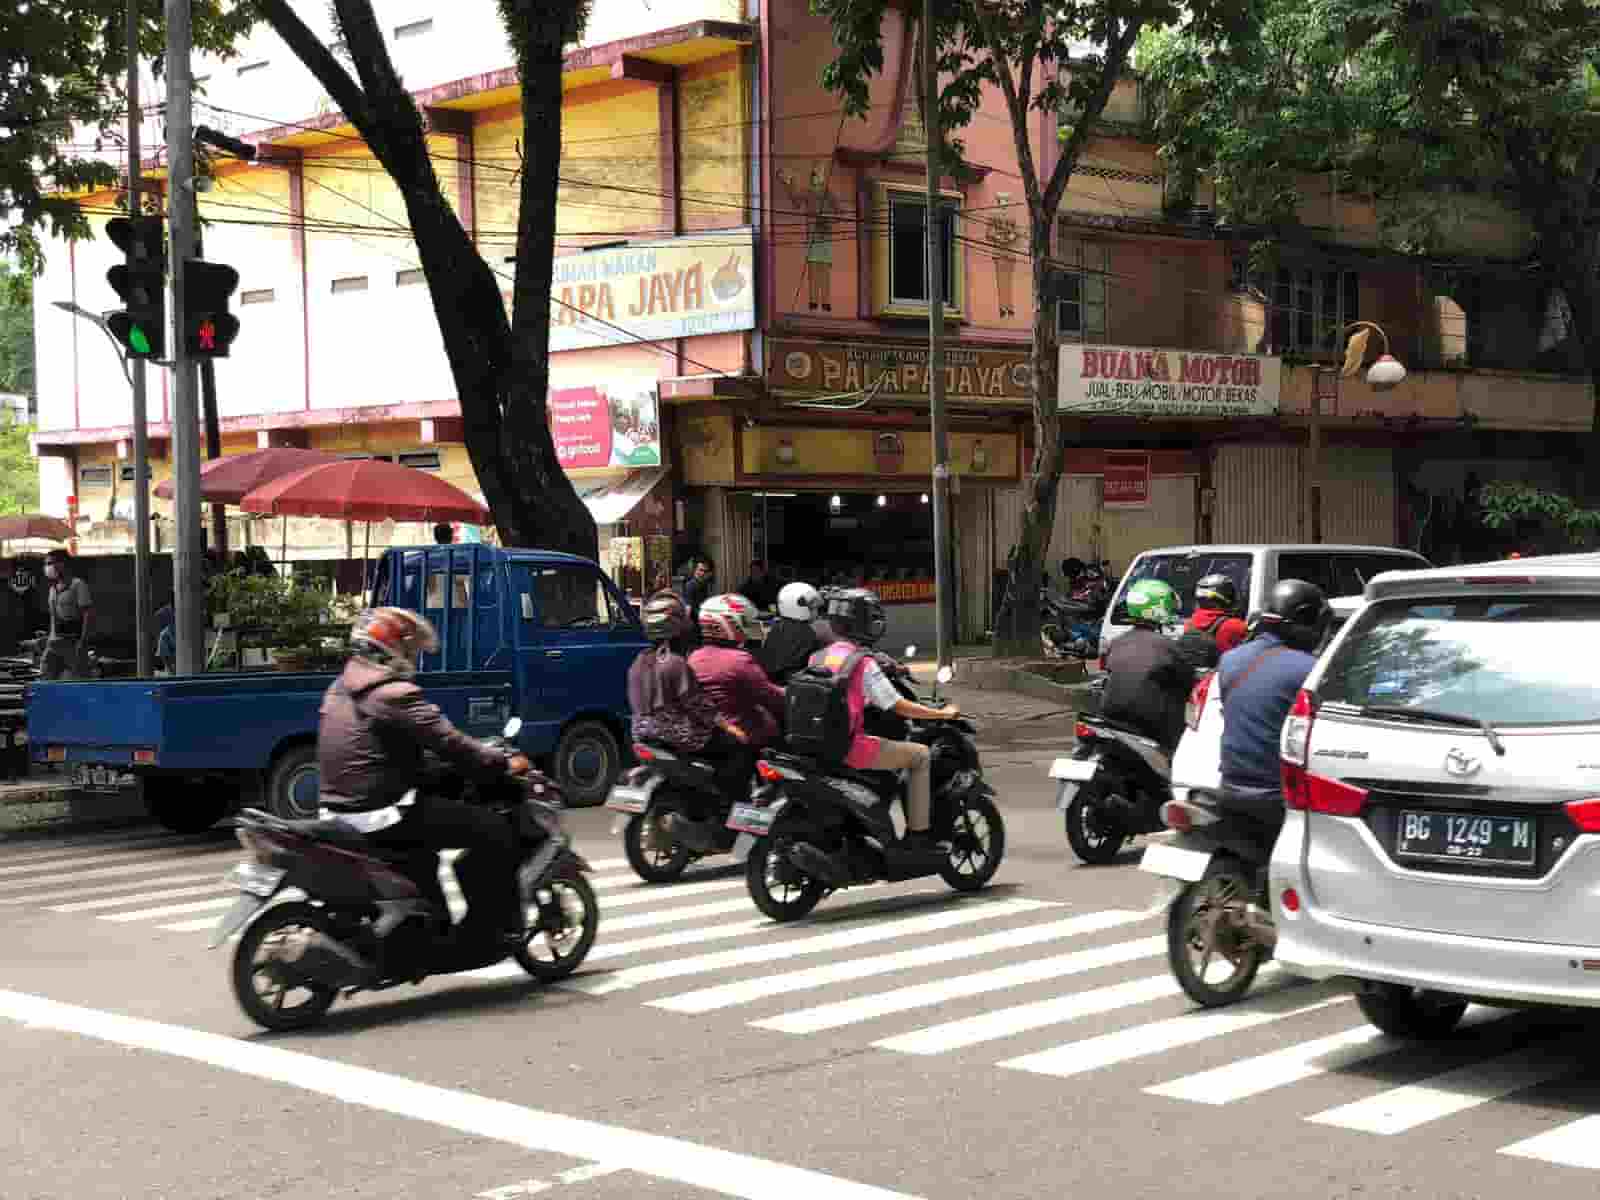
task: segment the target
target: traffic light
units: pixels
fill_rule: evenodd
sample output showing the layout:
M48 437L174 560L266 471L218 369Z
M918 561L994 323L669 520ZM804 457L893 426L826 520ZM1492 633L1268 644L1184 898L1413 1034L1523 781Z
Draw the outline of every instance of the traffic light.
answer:
M166 247L164 222L161 217L115 217L107 223L107 234L123 252L127 261L111 268L107 274L108 281L124 302L125 308L107 316L107 326L130 358L160 359L165 356L166 315L165 302Z
M186 355L192 358L226 357L239 328L239 320L228 311L229 298L238 286L239 274L232 266L187 259L184 264L183 287L183 335Z

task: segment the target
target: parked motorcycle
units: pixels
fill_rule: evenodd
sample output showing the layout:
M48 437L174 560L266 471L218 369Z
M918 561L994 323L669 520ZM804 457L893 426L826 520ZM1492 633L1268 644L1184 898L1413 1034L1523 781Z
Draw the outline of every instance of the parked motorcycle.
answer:
M1005 830L991 787L983 780L971 721L912 722L898 737L928 745L932 753L932 832L939 843L949 845L948 855L935 865L901 854L894 809L905 788L899 772L859 771L793 755L769 753L756 766L761 783L749 801L734 804L727 826L742 835L735 856L745 855L747 887L758 908L776 921L795 920L809 913L827 894L845 887L939 875L957 891L977 891L989 883L1004 857ZM914 699L907 672L890 676L902 693ZM937 682L946 683L954 676L949 667L940 670Z
M704 857L727 852L734 848L736 835L725 826L733 803L735 786L725 776L726 762L684 754L656 744L642 743L634 745L634 753L641 765L624 772L609 793L605 806L615 812L610 832L622 835L624 852L633 871L646 882L661 883L677 880L690 864ZM748 795L750 780L746 780L739 795Z
M1157 741L1104 718L1081 712L1075 724L1076 748L1071 758L1056 758L1048 772L1058 783L1057 809L1064 814L1066 836L1075 854L1086 864L1104 864L1113 860L1126 841L1135 836L1163 829L1160 807L1170 799L1171 759Z
M336 821L291 821L246 808L234 822L246 857L229 876L241 889L240 898L214 929L212 948L243 931L232 961L232 987L245 1015L268 1030L302 1029L320 1022L340 992L377 991L427 977L485 967L510 955L533 977L546 982L566 977L582 963L594 943L599 914L596 896L584 873L592 868L574 848L561 823L562 796L552 780L535 773L476 786L476 799L501 814L514 827L525 852L517 877L527 916L527 939L515 948L459 942L438 877L436 852L384 848ZM510 720L500 744L509 746L521 727L520 718ZM298 889L305 898L272 903L288 889Z
M1268 866L1275 835L1272 825L1253 819L1248 812L1223 807L1215 796L1192 790L1185 801L1169 801L1162 809L1163 822L1178 834L1172 841L1150 844L1142 857L1140 869L1170 880L1174 889L1167 907L1168 958L1172 974L1188 996L1203 1007L1219 1007L1234 1003L1248 991L1261 965L1273 956L1277 938L1268 893Z

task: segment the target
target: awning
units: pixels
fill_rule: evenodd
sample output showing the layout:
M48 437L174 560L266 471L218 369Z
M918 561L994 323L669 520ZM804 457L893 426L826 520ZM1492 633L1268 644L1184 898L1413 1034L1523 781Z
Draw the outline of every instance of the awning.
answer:
M588 508L597 526L613 525L625 519L631 511L656 485L664 475L666 468L656 467L629 472L624 475L598 479L578 479L573 481L580 497Z

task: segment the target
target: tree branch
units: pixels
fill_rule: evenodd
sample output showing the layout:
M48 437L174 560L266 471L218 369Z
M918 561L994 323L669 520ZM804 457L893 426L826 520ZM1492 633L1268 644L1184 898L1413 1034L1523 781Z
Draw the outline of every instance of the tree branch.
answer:
M1031 215L1035 221L1044 220L1038 169L1028 137L1028 98L1021 94L1001 49L1000 40L981 2L973 5L978 33L1003 94L1010 118L1019 168Z
M253 0L257 11L312 74L349 120L364 132L375 123L362 90L331 52L284 0Z
M1053 218L1072 174L1092 132L1093 125L1101 116L1112 95L1144 24L1143 18L1129 17L1121 34L1112 36L1108 42L1100 81L1083 110L1082 116L1075 124L1045 190L1043 199L1049 218Z

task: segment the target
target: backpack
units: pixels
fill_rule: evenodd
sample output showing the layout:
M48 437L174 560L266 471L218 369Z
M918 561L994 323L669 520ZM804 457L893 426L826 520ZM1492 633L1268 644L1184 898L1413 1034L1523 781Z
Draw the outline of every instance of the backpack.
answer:
M1175 648L1181 657L1198 671L1208 671L1214 669L1220 660L1221 654L1216 638L1220 626L1229 618L1227 614L1221 614L1214 619L1211 624L1203 629L1197 627L1186 630L1175 642Z
M859 649L848 656L837 675L822 665L808 665L791 677L785 690L786 740L794 753L832 764L842 764L850 749L854 738L849 702L849 686L856 669L870 651Z

